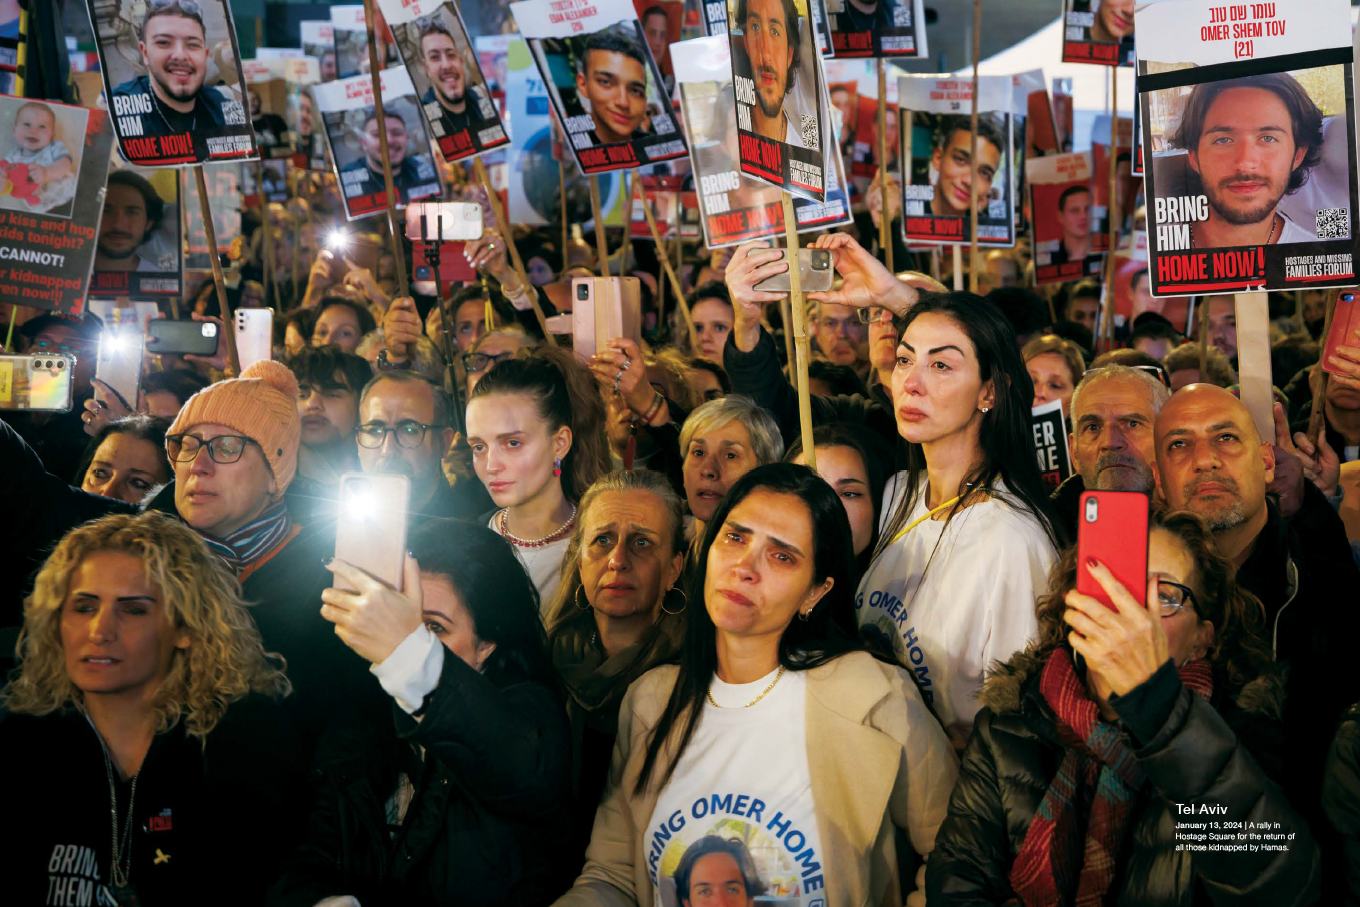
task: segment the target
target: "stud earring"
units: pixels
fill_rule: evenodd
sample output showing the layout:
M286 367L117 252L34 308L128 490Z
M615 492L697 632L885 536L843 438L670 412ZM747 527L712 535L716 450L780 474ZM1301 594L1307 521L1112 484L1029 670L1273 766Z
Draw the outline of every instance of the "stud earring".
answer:
M989 412L991 407L987 407L985 406L981 408L981 412L985 414Z

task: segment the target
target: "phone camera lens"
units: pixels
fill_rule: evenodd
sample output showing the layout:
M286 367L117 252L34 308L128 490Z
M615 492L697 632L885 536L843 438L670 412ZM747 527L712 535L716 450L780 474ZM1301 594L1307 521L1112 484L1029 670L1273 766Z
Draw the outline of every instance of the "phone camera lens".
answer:
M65 364L64 360L56 360L56 369L63 369Z
M1089 523L1097 522L1098 512L1098 502L1094 499L1088 499L1086 503L1085 512L1085 520Z
M588 299L590 295L589 290L589 286L585 283L580 283L577 288L577 299L584 301Z

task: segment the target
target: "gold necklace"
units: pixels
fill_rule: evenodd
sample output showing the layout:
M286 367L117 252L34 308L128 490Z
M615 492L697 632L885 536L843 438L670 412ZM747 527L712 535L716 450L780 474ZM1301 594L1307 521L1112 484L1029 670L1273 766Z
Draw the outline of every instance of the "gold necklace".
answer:
M775 677L767 687L754 699L740 708L749 708L755 705L763 699L775 686L785 672L785 668L781 664ZM713 698L710 690L707 694L708 702L716 708L732 708L720 706Z

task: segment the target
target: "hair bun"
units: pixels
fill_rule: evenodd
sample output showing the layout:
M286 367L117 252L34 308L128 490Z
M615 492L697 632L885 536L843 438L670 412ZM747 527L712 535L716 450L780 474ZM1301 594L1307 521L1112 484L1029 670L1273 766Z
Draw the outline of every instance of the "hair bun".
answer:
M240 379L257 379L262 380L292 399L296 399L299 395L299 385L293 372L283 364L272 360L262 360L253 364L242 372Z

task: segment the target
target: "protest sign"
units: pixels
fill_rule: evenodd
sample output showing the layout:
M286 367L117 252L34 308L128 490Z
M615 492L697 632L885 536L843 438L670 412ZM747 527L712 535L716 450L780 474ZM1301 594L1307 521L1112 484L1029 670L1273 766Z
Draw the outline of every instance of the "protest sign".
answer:
M1016 75L1017 84L1025 89L1027 116L1026 143L1029 157L1036 157L1059 152L1058 130L1042 69Z
M242 236L241 209L242 199L239 187L239 170L233 167L203 168L209 208L211 212L216 242L214 252L219 255L229 252L233 240ZM202 206L194 175L188 171L180 171L180 188L181 210L184 221L185 252L184 261L184 272L209 270L212 263L207 236L202 215Z
M32 13L26 13L18 0L11 0L0 5L0 94L23 94L19 82L19 69L20 47L26 44L29 32L33 29Z
M1090 206L1091 152L1059 154L1029 159L1026 164L1033 229L1034 257L1037 283L1072 281L1099 274L1103 256L1092 249Z
M1056 132L1058 152L1069 153L1073 150L1074 118L1074 103L1072 93L1072 78L1061 77L1052 79L1051 104Z
M558 120L565 128L569 145L583 174L630 168L685 156L688 147L674 118L670 101L630 0L524 0L510 5L546 85Z
M1014 150L1014 164L1011 170L1013 191L1014 219L1017 237L1024 232L1026 188L1025 181L1025 161L1031 156L1041 156L1045 151L1036 151L1030 138L1031 129L1041 130L1046 135L1041 141L1047 144L1054 140L1043 71L1035 70L1012 75L1012 142Z
M905 241L963 245L971 241L971 211L976 207L979 245L1013 247L1015 240L1014 150L1011 113L1015 90L1012 76L981 76L978 81L977 182L973 182L972 154L973 136L971 124L972 82L950 76L900 76L898 84L901 160L900 178L903 201L903 231Z
M248 162L240 165L240 173L239 184L245 206L252 209L260 204L262 195L266 202L282 202L287 200L287 172L288 162L285 158L255 162ZM259 185L259 176L263 176L263 187Z
M1032 437L1037 461L1045 487L1051 492L1072 475L1068 434L1063 416L1061 400L1053 400L1032 409Z
M360 4L333 5L330 9L336 72L334 78L342 79L369 72L369 59L367 51L367 37L364 6Z
M927 45L924 0L825 0L832 36L834 52L837 57L919 58L928 55Z
M670 98L675 84L674 69L670 56L670 45L680 40L684 9L681 0L633 0L633 6L648 46L661 74L666 96Z
M1353 68L1349 7L1345 0L1319 0L1302 8L1273 3L1216 5L1200 0L1158 3L1138 10L1138 89L1145 143L1151 155L1145 171L1152 294L1225 293L1249 289L1290 290L1354 284L1357 203Z
M333 81L337 76L335 52L334 30L330 20L304 20L299 23L303 55L317 59L319 67L319 81L324 82Z
M1111 283L1102 287L1106 298L1103 304L1108 304L1112 288L1116 328L1127 328L1140 314L1152 312L1167 318L1178 331L1188 334L1189 296L1167 297L1152 297L1148 264L1148 235L1143 230L1129 232L1122 237L1113 262L1113 275Z
M763 182L744 177L740 171L734 130L732 75L727 38L718 36L677 43L671 47L680 90L682 114L691 142L691 160L705 246L715 248L775 236L783 232L780 191ZM795 197L794 206L800 232L829 229L852 220L840 155L832 144L831 159L834 166L828 175L828 194L825 203Z
M825 200L827 187L824 134L830 120L822 67L808 13L807 0L729 0L729 34L738 139L738 156L741 172L799 196L821 202ZM794 21L785 22L791 8Z
M307 56L301 48L290 48L256 47L255 52L255 60L270 61L278 59L288 59L301 58Z
M379 4L392 30L396 45L414 86L431 133L444 160L453 162L509 143L509 139L456 5L450 0L379 0Z
M97 238L90 293L97 296L141 298L179 295L181 291L181 220L176 170L169 168L139 170L116 162L108 174Z
M1109 168L1111 123L1109 114L1097 114L1092 129L1092 154L1093 158L1091 208L1093 249L1100 252L1107 251L1109 246L1110 172ZM1132 119L1119 117L1116 127L1115 211L1117 232L1123 233L1132 229L1134 212L1141 183L1132 173Z
M355 219L386 210L387 203L379 134L373 99L373 79L367 74L313 86L313 94L325 128L348 219ZM380 75L387 135L388 153L399 208L410 202L442 196L442 190L413 83L405 67L398 66L384 70Z
M705 36L711 36L726 35L728 30L727 18L728 14L728 5L727 0L701 0L702 12L702 22Z
M76 106L0 95L0 121L10 125L8 130L0 129L0 296L24 305L67 314L81 314L88 291L101 210L101 197L112 152L113 132L107 112Z
M256 157L256 146L242 92L244 81L232 18L224 0L173 0L149 5L86 0L95 28L108 105L123 156L136 166L190 165L207 161L238 161Z
M1134 61L1135 0L1064 0L1064 25L1063 62L1093 63L1114 66L1132 66Z
M285 158L291 155L293 142L286 120L288 105L288 85L283 69L284 59L263 60L257 59L242 60L242 69L245 81L247 105L261 159Z

